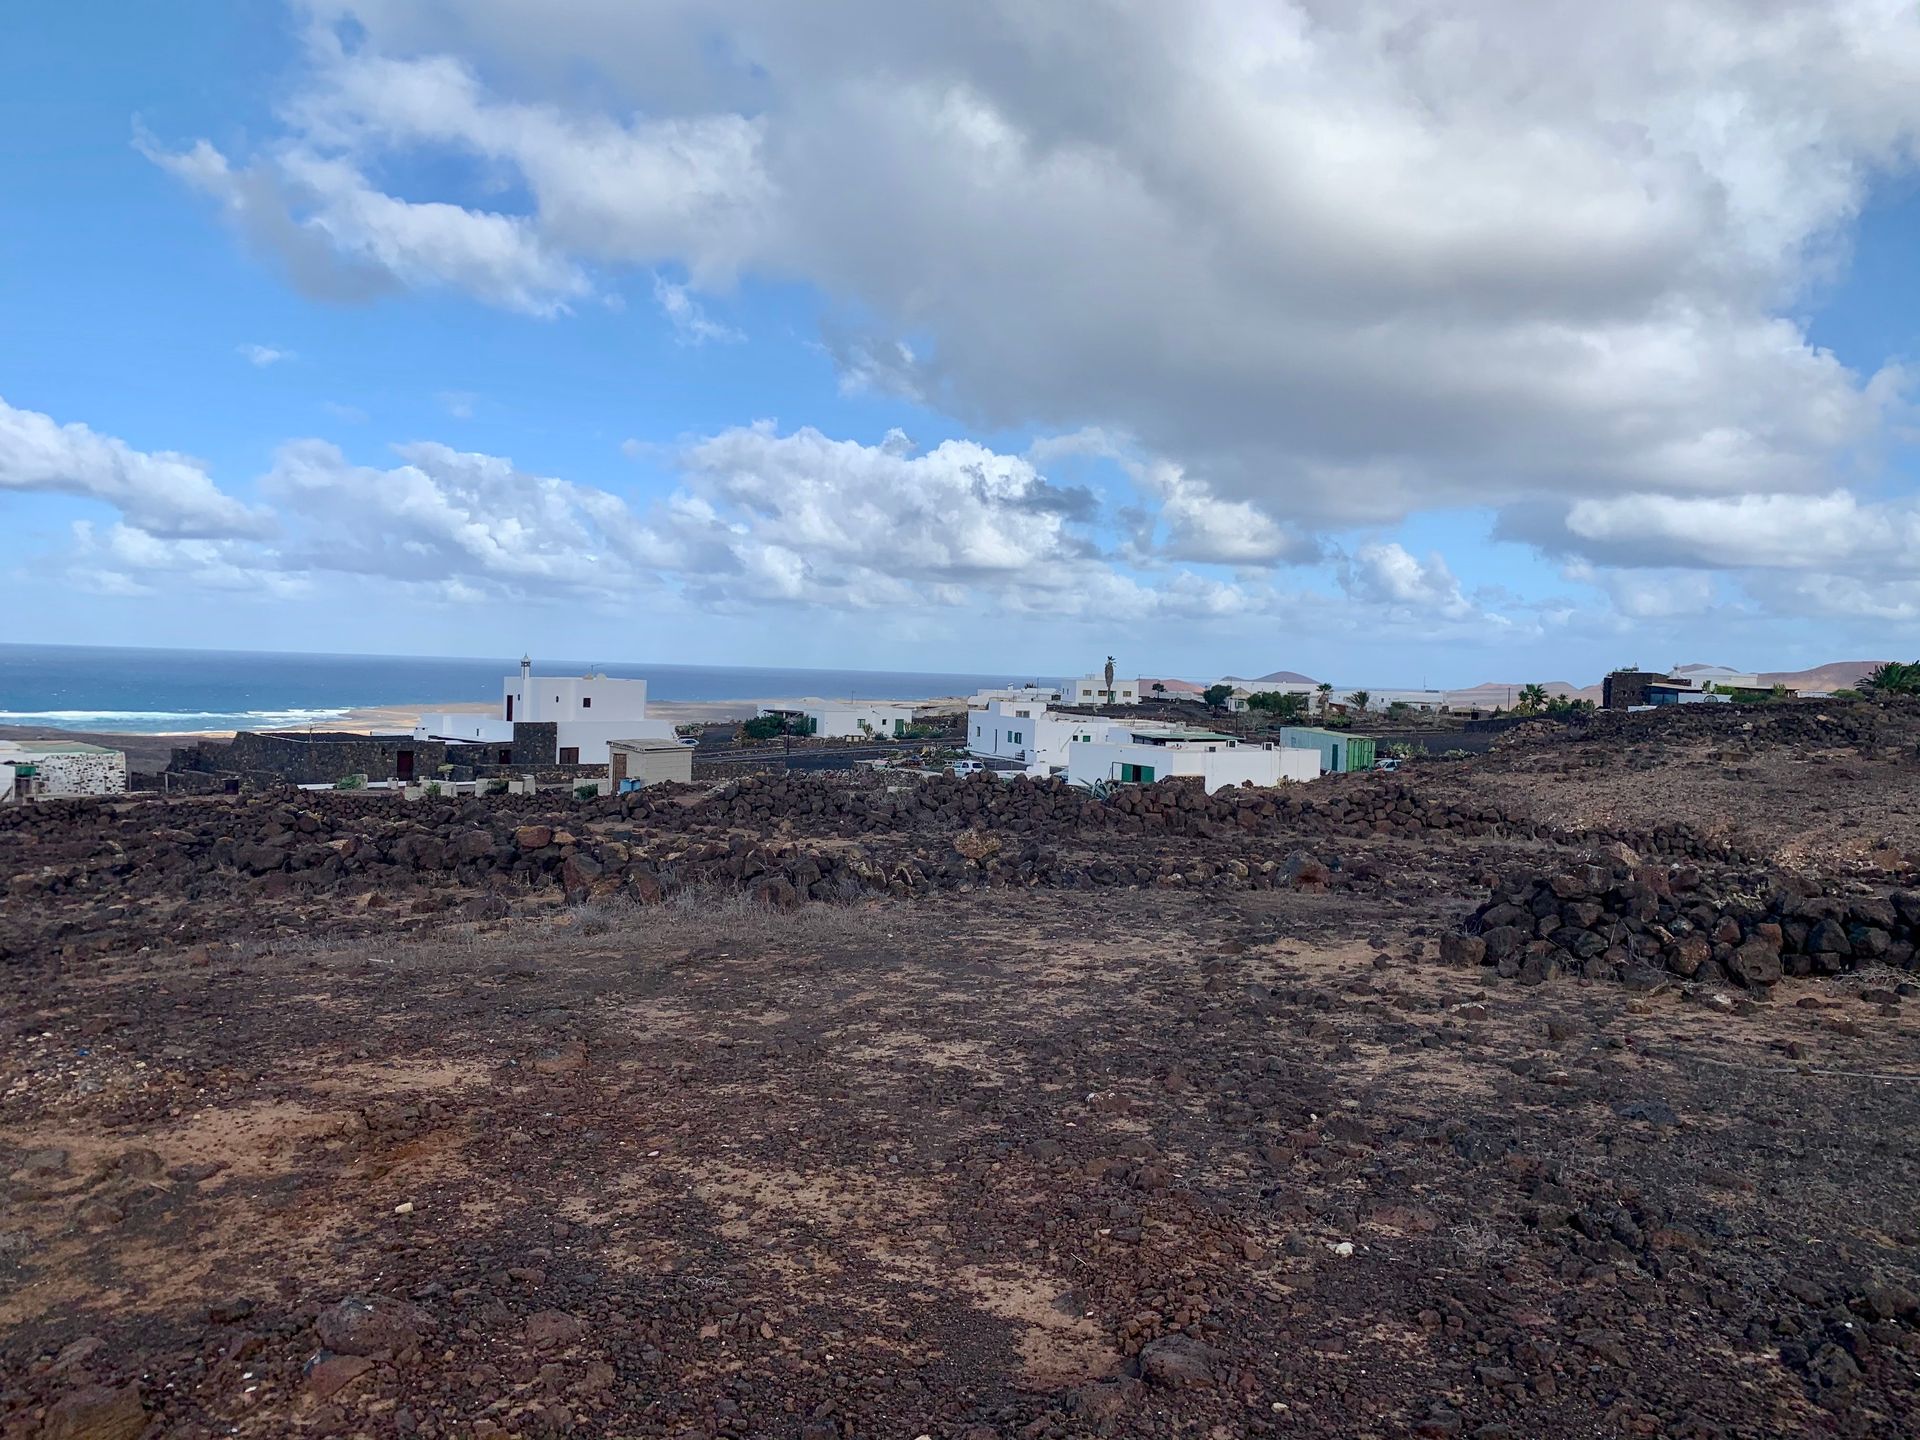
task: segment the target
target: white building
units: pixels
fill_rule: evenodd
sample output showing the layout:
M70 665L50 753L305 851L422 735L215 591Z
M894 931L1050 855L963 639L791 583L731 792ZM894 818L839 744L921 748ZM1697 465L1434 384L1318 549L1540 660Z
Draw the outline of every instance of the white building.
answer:
M1043 686L1030 682L1022 686L980 689L968 701L968 709L982 709L998 701L1044 704L1060 703L1064 691L1058 686Z
M646 719L646 680L614 679L592 673L575 677L534 676L531 659L523 657L519 674L504 677L501 713L496 717L457 713L422 714L416 722L415 739L512 744L516 725L547 724L555 725L555 764L606 765L609 760L608 742L618 739L643 740L676 738L670 722Z
M1108 704L1138 704L1141 698L1141 684L1138 678L1115 678L1109 691L1103 673L1062 681L1061 703L1085 706Z
M496 715L477 712L437 712L421 714L417 719L413 734L415 740L457 743L477 743L510 744L513 738L513 723Z
M1200 776L1208 793L1245 783L1268 788L1284 781L1312 781L1321 774L1318 751L1261 745L1244 745L1230 737L1196 730L1126 727L1114 738L1075 743L1068 747L1067 780L1080 787L1102 782L1149 783L1174 776Z
M125 753L85 743L61 741L0 741L0 804L30 799L96 796L126 793L128 786Z
M996 701L983 709L969 711L967 740L969 752L978 756L1016 762L1030 769L1049 771L1067 766L1069 745L1107 739L1126 733L1126 723L1102 717L1069 715L1049 710L1043 703Z
M762 707L759 714L777 716L787 721L803 734L827 738L898 738L915 724L921 707L912 702L805 699L781 706Z

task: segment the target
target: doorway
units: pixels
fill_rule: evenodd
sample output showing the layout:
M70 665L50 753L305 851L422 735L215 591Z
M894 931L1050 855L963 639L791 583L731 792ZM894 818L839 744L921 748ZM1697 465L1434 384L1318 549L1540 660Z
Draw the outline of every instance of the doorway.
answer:
M401 750L396 752L395 761L395 773L397 778L404 781L414 779L415 767L415 752L411 750Z

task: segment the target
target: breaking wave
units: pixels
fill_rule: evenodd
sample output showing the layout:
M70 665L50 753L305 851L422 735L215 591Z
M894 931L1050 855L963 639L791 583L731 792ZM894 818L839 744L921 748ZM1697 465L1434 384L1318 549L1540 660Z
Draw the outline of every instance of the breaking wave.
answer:
M214 729L274 728L335 721L350 713L348 707L229 711L65 710L20 711L0 710L0 724L15 725L40 724L55 728L160 733Z

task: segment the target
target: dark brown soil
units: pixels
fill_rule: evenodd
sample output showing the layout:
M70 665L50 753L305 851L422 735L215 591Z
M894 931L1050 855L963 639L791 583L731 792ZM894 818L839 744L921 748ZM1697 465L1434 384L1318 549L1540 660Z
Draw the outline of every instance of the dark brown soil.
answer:
M1528 987L1441 963L1439 942L1485 894L1463 876L1497 859L1547 865L1558 842L1439 834L1323 840L1332 888L980 887L780 909L742 895L688 888L657 904L555 884L515 890L510 915L468 904L456 871L418 872L397 900L369 908L366 888L289 889L285 872L189 869L195 907L255 912L216 941L131 948L94 868L6 901L83 911L106 947L67 941L0 966L0 1435L9 1440L222 1435L848 1437L1627 1436L1915 1435L1920 1400L1920 1006L1891 971L1780 981L1764 999L1678 985L1649 995L1568 978ZM1484 771L1514 805L1546 803L1511 756ZM1438 791L1469 791L1472 767L1437 772ZM1181 838L1218 858L1242 841Z

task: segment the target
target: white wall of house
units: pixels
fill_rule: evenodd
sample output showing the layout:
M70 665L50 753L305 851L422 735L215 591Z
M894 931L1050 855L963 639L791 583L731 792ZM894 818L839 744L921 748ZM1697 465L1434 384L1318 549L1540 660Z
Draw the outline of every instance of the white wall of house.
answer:
M1061 686L1063 703L1078 705L1121 704L1135 704L1141 701L1141 683L1137 677L1125 678L1116 676L1112 688L1112 697L1108 696L1104 674L1081 677L1063 681Z
M513 723L497 716L462 712L435 712L418 715L412 738L423 741L432 740L461 743L511 743L513 736Z
M615 740L674 740L675 727L668 721L632 720L595 720L563 720L556 724L556 763L575 763L583 765L604 765L610 762L609 742ZM577 759L569 758L569 752L576 752Z
M1146 781L1147 770L1155 781L1175 776L1200 776L1209 792L1246 783L1268 788L1284 781L1310 781L1320 776L1318 751L1274 747L1229 745L1210 742L1175 742L1159 745L1119 741L1072 744L1068 750L1067 777L1070 783L1083 786L1098 782Z
M970 708L983 708L997 701L1045 704L1061 702L1063 692L1059 686L1024 685L1014 687L988 688L977 691L968 702Z
M1115 738L1126 733L1125 723L1105 718L1065 715L1038 704L1015 702L996 702L982 709L968 712L968 751L983 758L996 758L1049 769L1064 767L1068 762L1068 746L1074 743Z
M504 678L501 720L525 722L608 721L645 720L647 681L640 679L614 679L596 675L561 677L518 674Z
M812 735L825 738L892 738L915 723L920 707L908 702L871 701L823 701L807 700L784 706L762 707L760 714L801 715L807 720Z
M125 753L85 744L68 745L43 742L0 742L0 769L5 775L0 781L0 799L12 800L15 787L15 765L33 765L39 775L32 792L42 798L95 796L126 793L128 785Z

